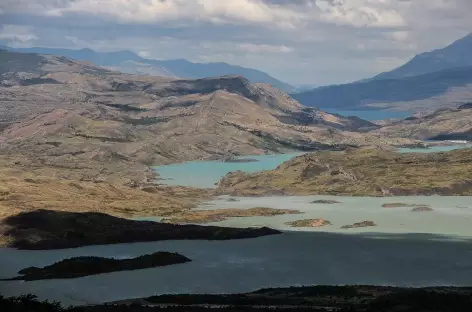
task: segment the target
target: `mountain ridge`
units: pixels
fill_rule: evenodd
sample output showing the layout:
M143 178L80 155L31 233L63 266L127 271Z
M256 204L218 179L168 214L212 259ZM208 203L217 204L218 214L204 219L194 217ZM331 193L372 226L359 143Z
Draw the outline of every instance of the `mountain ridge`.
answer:
M471 33L457 40L445 47L428 52L421 53L415 56L409 61L403 65L390 71L379 74L370 79L376 80L383 79L402 78L410 76L414 76L452 68L468 66L472 66L472 58L469 57L472 50L472 33Z
M370 78L346 84L322 86L311 90L292 94L295 99L308 106L315 106L323 108L352 109L389 109L422 112L431 112L439 108L457 105L464 102L472 101L472 59L469 54L472 49L472 33L443 48L419 54L403 65L391 71L382 73Z
M131 74L144 74L182 78L196 79L215 76L234 75L240 75L245 77L255 83L267 83L287 92L295 91L295 87L279 80L260 70L244 67L223 62L195 63L184 59L164 60L148 59L140 56L128 50L124 50L109 52L97 52L91 49L87 48L75 50L73 49L33 47L31 48L13 48L5 46L6 49L13 52L47 54L64 56L73 59L90 61L95 64Z

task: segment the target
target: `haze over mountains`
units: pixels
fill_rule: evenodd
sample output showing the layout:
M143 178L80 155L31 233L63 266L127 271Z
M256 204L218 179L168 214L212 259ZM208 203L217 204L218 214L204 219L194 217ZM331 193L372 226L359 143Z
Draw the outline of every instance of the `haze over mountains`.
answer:
M157 60L144 58L130 51L125 50L113 52L97 52L90 49L82 49L78 50L53 48L34 47L30 48L12 48L4 45L4 49L15 52L47 54L57 55L67 57L72 59L89 61L97 65L120 71L126 73L142 75L164 76L166 77L195 79L218 76L233 75L243 76L252 82L259 83L267 83L285 92L292 92L296 90L294 86L276 79L266 73L259 70L229 64L223 62L201 63L194 63L184 59L166 60Z
M380 74L370 79L347 84L326 86L292 95L304 105L326 108L327 107L341 109L374 109L385 108L409 111L431 111L441 107L457 106L472 99L472 33L442 49L420 54L404 65L391 71Z

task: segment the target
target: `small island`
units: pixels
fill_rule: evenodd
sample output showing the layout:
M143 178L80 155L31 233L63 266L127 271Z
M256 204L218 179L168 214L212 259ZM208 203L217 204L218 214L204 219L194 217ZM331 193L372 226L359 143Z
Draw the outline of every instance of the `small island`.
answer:
M316 200L309 202L312 204L336 204L341 203L335 200L328 200L322 199L320 200Z
M375 222L371 221L363 221L361 222L355 223L351 225L346 225L341 227L341 229L348 229L357 228L370 227L377 226L377 224Z
M397 203L386 203L381 206L384 208L404 208L421 207L430 207L427 205L415 204Z
M184 263L192 261L184 256L177 253L161 252L157 252L149 255L145 255L130 259L118 259L98 257L76 257L63 260L42 268L34 267L25 268L17 273L23 275L6 280L21 280L28 281L52 279L64 279L75 278L93 275L113 272L135 270L151 268Z
M228 159L224 159L223 162L230 163L247 163L254 162L258 162L260 161L256 159L246 158L226 158Z
M244 209L237 209L233 208L227 209L205 210L191 210L176 214L162 220L162 222L178 224L184 224L188 223L195 224L199 224L224 221L228 218L235 217L271 216L290 214L300 214L301 212L297 210L287 209L278 209L262 207L254 207L256 208Z
M317 218L319 219L310 219L298 220L284 223L286 224L284 225L288 225L292 227L309 227L316 228L325 226L329 225L333 225L332 224L331 222L327 220L322 218Z
M419 206L414 208L410 211L415 212L431 212L435 210L428 206Z
M115 217L106 214L89 212L81 213L45 210L38 210L22 213L9 217L0 222L0 237L4 237L2 246L30 250L43 250L72 248L84 246L125 243L188 239L189 240L223 240L252 238L269 235L281 234L281 232L267 227L257 228L239 228L190 225L179 225L148 221L138 221Z

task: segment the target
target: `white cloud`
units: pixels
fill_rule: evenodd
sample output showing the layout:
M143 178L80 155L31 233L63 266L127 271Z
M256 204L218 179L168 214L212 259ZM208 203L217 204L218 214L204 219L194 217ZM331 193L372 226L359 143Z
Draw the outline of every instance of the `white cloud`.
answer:
M39 39L32 31L32 27L27 26L9 25L3 25L0 29L0 40L6 40L11 41L15 43L25 43L33 41Z
M324 21L359 27L393 27L404 26L406 22L397 10L386 5L386 1L360 0L339 1L333 6L332 1L320 0L317 5L321 11L321 17Z
M401 42L405 42L409 40L410 36L409 32L407 31L396 31L388 33L388 37L396 41Z
M418 53L442 47L472 31L472 0L467 0L0 0L0 31L2 22L8 24L0 33L1 39L16 45L30 45L95 49L100 51L131 50L143 56L161 59L182 58L203 62L222 61L263 70L290 82L321 84L344 82L368 77L402 64Z
M237 44L237 48L242 51L252 53L289 53L294 51L293 47L289 47L284 45L279 45L257 44L247 43Z

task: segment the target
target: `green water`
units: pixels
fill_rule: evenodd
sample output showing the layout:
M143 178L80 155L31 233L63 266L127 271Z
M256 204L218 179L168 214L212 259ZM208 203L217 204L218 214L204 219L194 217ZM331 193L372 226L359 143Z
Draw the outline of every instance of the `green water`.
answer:
M288 154L264 155L242 156L237 159L253 159L258 161L256 162L237 163L218 161L193 161L156 167L154 168L163 180L158 182L170 185L177 185L202 188L213 188L220 179L228 173L234 171L253 172L276 169L282 163L295 157L303 153L290 153Z
M282 163L304 153L299 152L297 153L245 156L238 157L238 159L251 159L258 160L255 162L239 163L218 161L192 161L181 163L154 167L154 169L161 177L160 183L168 185L176 185L203 188L213 188L218 181L224 176L230 172L241 170L248 173L267 170L272 170L278 167ZM472 144L456 144L458 145L440 146L434 146L430 148L398 148L399 153L424 153L443 152L472 147Z
M470 148L472 147L472 144L456 144L458 145L438 146L433 146L429 148L400 148L397 150L401 153L428 153L441 152L445 152L459 149Z

